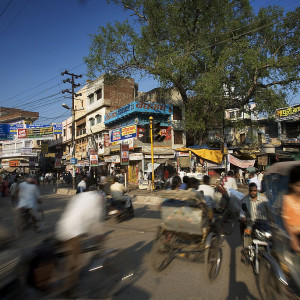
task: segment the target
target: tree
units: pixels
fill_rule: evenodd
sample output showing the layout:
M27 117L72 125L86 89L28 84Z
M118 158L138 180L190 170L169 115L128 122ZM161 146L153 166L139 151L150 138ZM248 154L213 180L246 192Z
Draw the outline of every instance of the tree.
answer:
M186 105L187 113L187 129L192 129L196 136L222 121L225 108L247 108L249 103L256 103L256 113L273 113L275 109L286 105L288 92L297 93L299 86L299 28L300 8L287 12L277 6L263 8L255 15L248 0L110 0L113 4L122 6L126 10L131 12L131 17L124 22L118 22L99 28L98 34L93 36L89 56L85 58L90 75L94 76L99 71L115 76L152 75L165 87L173 87L177 89Z

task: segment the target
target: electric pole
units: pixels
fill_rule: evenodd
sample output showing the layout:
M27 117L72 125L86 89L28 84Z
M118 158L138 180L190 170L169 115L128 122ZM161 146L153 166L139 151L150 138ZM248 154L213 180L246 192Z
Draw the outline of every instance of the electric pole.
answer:
M72 117L72 132L71 136L72 154L72 158L75 158L75 107L74 103L75 97L81 96L82 94L81 93L77 94L75 92L75 88L80 86L80 84L75 84L75 79L81 78L83 76L81 75L76 75L72 73L71 72L70 74L68 70L66 70L60 74L63 75L61 76L68 75L72 77L64 80L63 79L63 83L71 83L71 91L68 89L63 90L62 93L70 93L72 96L72 105L71 109ZM73 166L72 183L73 189L77 188L76 187L75 176L75 165Z
M153 117L151 116L149 117L150 129L150 134L151 150L151 156L152 172L152 193L155 189L155 183L154 178L155 180L154 173L154 156L153 133Z

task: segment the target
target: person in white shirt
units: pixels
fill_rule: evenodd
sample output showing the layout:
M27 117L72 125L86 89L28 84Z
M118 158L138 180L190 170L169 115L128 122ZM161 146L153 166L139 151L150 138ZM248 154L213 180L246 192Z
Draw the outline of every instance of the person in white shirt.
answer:
M261 184L259 180L258 179L258 178L254 172L253 172L249 174L249 186L251 183L255 183L257 187L257 191L260 192L261 188Z
M37 224L38 218L38 212L37 214L38 206L38 202L40 198L40 193L38 187L35 185L32 177L28 177L25 181L19 184L18 191L19 189L18 195L19 201L17 207L19 214L20 218L23 210L24 209L29 209L29 214L30 212L33 222L33 227L34 231L39 229Z
M215 207L214 195L215 191L210 185L210 178L208 175L204 175L203 180L203 184L199 185L198 190L199 191L201 192L202 191L204 195L204 199L208 207L213 208Z
M14 183L10 186L10 190L11 198L12 206L15 207L17 202L18 184L18 179L16 178L14 178Z
M105 210L104 196L96 191L91 191L89 192L79 193L73 197L69 202L59 220L56 226L55 237L58 241L62 242L70 250L68 258L67 267L68 274L64 284L64 291L68 291L76 284L79 275L78 264L78 257L81 251L81 247L80 246L83 236L87 234L94 236L94 239L100 242L103 240L102 231L102 222L104 218Z
M226 188L231 188L236 190L238 189L236 181L233 177L233 171L229 170L231 171L228 171L227 176L223 178L222 183L222 185Z
M132 216L134 216L134 211L132 203L131 198L129 195L125 195L126 191L127 193L127 188L121 183L118 182L118 178L115 176L113 176L110 180L111 184L110 189L110 193L113 199L116 200L120 200L124 202L125 204L125 208L127 208Z
M77 190L76 194L81 193L85 191L87 187L86 183L87 179L87 177L85 174L82 178L82 179L79 183L77 187Z

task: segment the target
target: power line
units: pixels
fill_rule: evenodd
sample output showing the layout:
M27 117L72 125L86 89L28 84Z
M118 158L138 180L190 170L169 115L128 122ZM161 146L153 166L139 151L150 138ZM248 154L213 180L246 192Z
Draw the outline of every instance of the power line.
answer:
M0 36L5 32L8 27L12 24L21 13L27 5L28 4L30 0L27 0L21 8L17 14L2 31L1 33L0 31Z
M14 0L10 0L0 15L0 17L3 15L8 8L9 6L13 1Z

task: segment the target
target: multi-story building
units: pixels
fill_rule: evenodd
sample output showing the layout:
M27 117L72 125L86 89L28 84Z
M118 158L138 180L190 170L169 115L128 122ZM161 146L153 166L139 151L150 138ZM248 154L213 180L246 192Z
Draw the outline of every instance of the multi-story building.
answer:
M140 171L145 172L150 171L152 167L151 160L151 144L144 138L146 129L149 124L149 117L153 117L153 132L158 131L163 138L159 141L154 141L154 154L155 166L164 165L168 163L175 167L176 161L174 158L174 150L185 146L186 135L185 130L183 104L179 95L174 90L156 89L138 96L140 101L134 101L110 113L105 115L105 125L110 128L109 143L109 154L105 156L105 160L109 165L109 169L116 166L122 167L128 175L128 180L130 184L138 184L138 174ZM120 144L129 144L128 168L122 166L120 155ZM146 135L150 134L147 131Z
M106 129L104 122L104 116L110 112L134 100L137 93L137 86L132 78L120 78L112 82L106 83L103 75L92 81L88 81L86 85L76 93L82 95L75 97L75 155L78 160L78 166L89 166L89 154L90 150L94 150L100 155L104 155L104 143L108 136L108 129ZM67 150L71 154L71 139L72 119L68 119L68 125L64 126L62 141L65 145L63 149L64 157L68 162L71 156L67 154ZM70 133L68 141L66 136L69 132Z
M39 113L37 112L26 111L12 108L0 107L0 124L11 124L10 135L11 140L0 141L0 153L1 165L3 169L9 172L19 169L22 171L28 171L29 163L30 158L35 158L36 166L38 162L37 162L40 150L40 141L34 140L17 140L17 129L22 128L26 125L32 124L33 122L39 118Z

